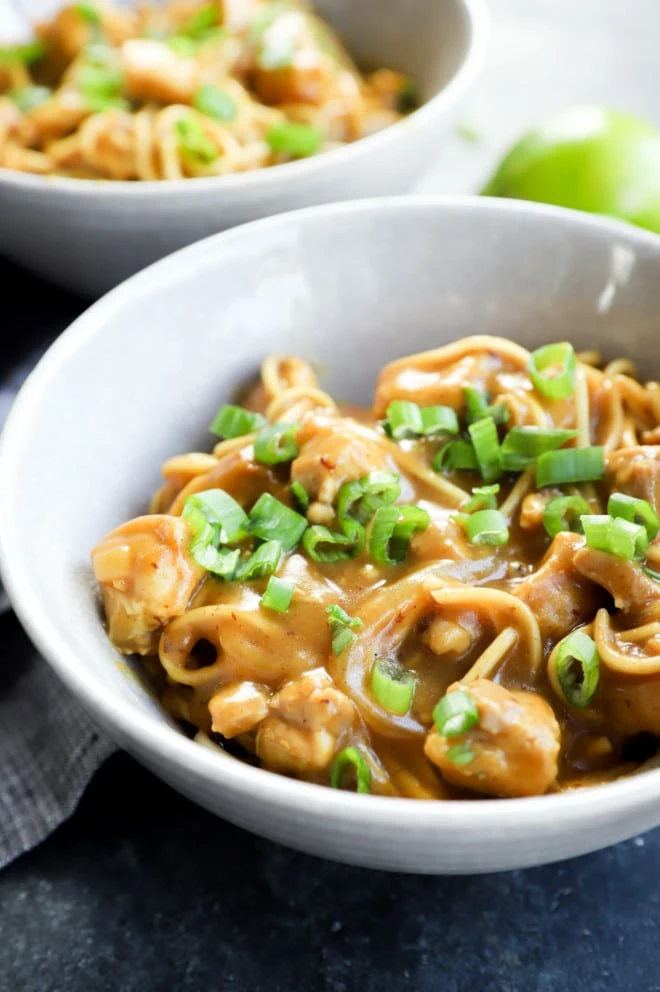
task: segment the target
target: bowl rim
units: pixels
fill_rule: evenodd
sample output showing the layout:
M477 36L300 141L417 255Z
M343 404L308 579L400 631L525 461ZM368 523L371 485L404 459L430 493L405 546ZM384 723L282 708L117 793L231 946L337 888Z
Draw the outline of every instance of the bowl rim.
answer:
M16 614L36 647L58 675L102 725L141 755L152 753L166 759L183 774L200 775L216 789L224 787L247 798L258 793L262 802L303 815L325 816L378 830L379 824L430 832L448 829L478 833L485 829L541 829L561 819L563 829L578 827L583 821L605 820L623 811L647 808L660 802L660 767L613 781L556 794L495 801L491 799L411 801L404 798L355 794L293 779L244 763L225 753L204 748L154 715L145 713L135 702L112 692L91 673L51 620L48 611L31 591L30 570L11 525L13 501L18 498L10 483L0 487L0 571ZM31 417L50 379L63 373L68 357L104 330L108 316L121 311L125 302L151 294L168 281L170 271L180 271L183 256L191 260L218 242L231 251L232 243L265 229L312 223L317 216L394 214L435 212L440 218L449 211L536 217L545 224L566 223L608 234L657 257L660 268L660 237L614 219L536 203L465 196L410 195L403 197L382 197L309 207L255 221L201 240L170 255L128 279L88 308L56 339L27 378L13 404L0 437L0 478L12 480L14 464L22 455L22 418Z
M392 145L400 139L405 142L407 130L428 126L449 107L457 104L477 76L485 60L490 36L490 14L485 0L455 0L462 8L467 19L469 42L463 60L443 88L408 116L378 132L342 146L307 158L267 168L192 179L132 181L103 179L93 180L25 173L0 167L0 186L14 187L36 195L55 193L67 196L99 198L145 196L150 199L160 196L189 193L202 195L215 190L235 191L237 187L248 192L255 188L267 192L278 185L291 185L314 177L326 167L348 165L351 160L371 153L384 155Z

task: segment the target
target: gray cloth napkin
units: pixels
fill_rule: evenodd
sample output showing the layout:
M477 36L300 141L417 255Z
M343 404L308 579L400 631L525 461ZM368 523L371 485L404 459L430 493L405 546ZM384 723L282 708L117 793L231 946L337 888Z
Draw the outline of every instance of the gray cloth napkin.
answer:
M36 845L72 814L93 773L115 748L100 731L31 645L14 616L8 613L0 618L0 639L3 645L3 661L0 667L0 868Z

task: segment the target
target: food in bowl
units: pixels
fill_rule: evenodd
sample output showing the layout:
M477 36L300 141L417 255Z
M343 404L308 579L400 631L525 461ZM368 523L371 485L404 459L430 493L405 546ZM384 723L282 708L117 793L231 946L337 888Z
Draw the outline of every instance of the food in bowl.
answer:
M211 454L195 452L168 460L149 513L116 528L95 547L92 564L103 593L109 636L121 652L142 654L167 710L203 736L265 768L313 782L380 794L430 799L535 795L605 781L633 770L655 750L660 729L660 548L657 509L660 496L660 385L638 383L631 363L622 358L603 366L597 353L577 354L566 341L530 352L509 340L479 335L393 362L380 373L371 410L343 408L321 390L311 366L294 357L269 357L243 406L223 405L210 428L222 438Z
M18 171L90 179L133 180L168 180L244 172L313 155L365 137L395 122L415 107L415 86L404 74L386 68L362 74L330 27L300 0L179 0L141 5L136 10L85 0L62 9L50 23L39 26L35 42L0 49L0 165Z

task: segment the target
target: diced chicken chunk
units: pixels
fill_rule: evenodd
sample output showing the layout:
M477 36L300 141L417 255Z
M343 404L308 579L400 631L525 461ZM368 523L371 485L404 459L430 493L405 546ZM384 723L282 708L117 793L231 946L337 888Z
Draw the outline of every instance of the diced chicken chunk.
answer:
M597 586L574 565L574 557L584 543L584 538L568 532L561 532L555 536L539 568L516 587L515 593L533 612L538 622L542 638L548 642L555 643L573 628L592 619L601 602L601 593Z
M47 45L45 64L46 71L56 77L81 53L85 46L95 39L95 27L85 15L77 4L73 4L60 10L53 20L39 27L38 32ZM98 12L104 39L111 45L120 44L129 37L135 29L135 18L133 12L126 10L118 10L100 3Z
M110 639L124 653L152 654L157 650L159 632L165 621L184 614L190 598L204 573L191 557L188 549L191 535L188 524L181 518L155 514L134 519L108 534L91 553L95 575L102 588Z
M318 104L324 99L328 74L328 61L323 55L313 28L313 21L303 12L294 10L284 11L276 17L260 32L255 48L255 60L251 78L252 84L260 100L269 105L292 104Z
M518 797L544 794L551 787L557 776L557 763L560 747L560 729L551 707L539 694L526 691L512 691L485 679L478 679L468 684L456 683L447 691L462 691L469 694L479 710L479 724L459 737L444 737L434 730L428 735L425 744L425 754L448 782L480 793L502 797Z
M324 669L319 668L309 672L284 686L271 700L268 717L260 724L257 734L256 753L265 766L272 770L295 775L316 775L327 769L346 736L354 726L356 719L356 710L351 700L334 686L331 678Z
M121 47L121 63L126 91L131 98L138 101L154 101L164 104L190 104L198 86L198 66L194 59L180 56L165 44L157 40L145 39L131 39Z
M233 683L224 687L212 697L208 704L212 722L212 730L228 738L252 731L268 714L268 691L253 682L245 681Z
M574 555L574 565L579 574L599 584L613 597L616 608L622 610L641 622L648 615L658 610L660 603L660 585L645 575L637 563L597 550L585 546Z
M259 10L260 6L260 0L217 0L219 12L219 22L230 31L242 30L250 24Z
M621 448L607 455L607 483L611 490L625 493L636 498L645 499L655 508L656 512L660 512L660 446L647 445L628 448Z
M615 678L609 677L601 683L600 694L607 725L615 727L617 732L627 737L645 732L660 736L660 675L632 678Z
M301 428L297 436L301 452L291 465L291 481L301 483L311 500L328 505L333 503L342 484L347 481L360 478L372 470L383 470L387 468L386 458L380 445L370 436L371 432L351 419L340 419L320 416L309 419Z

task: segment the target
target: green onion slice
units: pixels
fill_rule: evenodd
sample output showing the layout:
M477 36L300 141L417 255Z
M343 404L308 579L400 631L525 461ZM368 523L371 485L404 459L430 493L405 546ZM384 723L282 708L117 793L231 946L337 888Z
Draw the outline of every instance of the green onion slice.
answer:
M458 433L459 429L458 419L455 411L451 407L439 405L433 406L420 407L423 429L422 434L426 437L434 437L440 435L454 435Z
M275 540L279 542L285 551L291 551L296 547L307 528L307 519L296 512L268 493L263 493L253 506L249 514L248 529L252 534L266 541Z
M90 0L82 0L74 4L73 8L77 14L93 27L97 28L101 26L101 18L99 12L95 3L90 2Z
M180 150L187 157L203 165L209 165L216 161L219 156L219 152L198 121L191 117L182 117L174 124Z
M421 407L412 401L400 400L394 400L388 406L385 425L387 433L395 440L418 437L432 437L440 435L456 435L459 430L458 418L454 410L447 406L431 406Z
M468 428L481 474L485 483L493 483L502 473L502 459L496 425L493 417L489 416L470 424Z
M198 42L187 36L183 35L173 35L165 39L165 44L181 58L189 58L194 57L198 49Z
M473 699L467 692L459 690L443 695L434 708L432 713L434 722L439 734L448 738L459 736L479 724L479 712Z
M472 497L464 504L463 509L465 513L472 513L480 510L491 509L496 509L497 505L496 497L500 489L499 483L487 486L472 488Z
M405 559L410 541L414 533L426 530L431 521L428 512L422 508L410 505L383 507L377 511L372 522L369 537L369 554L381 564L396 565Z
M576 708L586 708L591 702L597 690L600 677L599 657L596 645L592 638L583 631L575 630L558 644L556 651L556 673L561 690L567 702Z
M248 518L241 506L227 493L220 489L212 489L189 495L185 500L182 517L188 520L195 530L201 516L209 524L217 529L218 543L227 544L240 539L244 536Z
M498 510L492 509L484 509L473 513L466 517L464 524L469 541L473 544L495 546L504 545L508 542L509 536L507 521L503 514Z
M331 788L340 789L342 781L348 769L352 768L355 774L356 784L356 793L370 794L371 780L371 773L369 767L356 747L347 747L338 753L333 763L331 771Z
M234 579L240 562L240 554L239 549L217 548L212 544L200 543L193 541L190 548L191 553L196 562L217 577L228 581Z
M647 566L642 565L641 568L642 570L648 577L657 582L660 582L660 573L654 570Z
M47 47L43 41L36 40L29 43L12 46L0 46L0 64L5 64L14 62L18 62L24 64L31 64L40 60L46 53Z
M241 560L238 564L235 575L236 579L245 581L257 579L272 575L278 567L282 553L282 544L276 540L268 540L258 547L248 558Z
M501 449L504 467L508 471L522 471L530 465L539 455L562 447L568 441L576 436L578 432L573 430L549 429L531 426L513 427L506 435L502 443Z
M456 765L461 766L467 765L474 760L475 754L466 742L460 742L447 749L445 756L449 761Z
M191 38L203 38L208 30L216 26L218 21L218 7L216 3L208 3L203 6L197 11L186 21L180 26L179 31L180 35L185 35Z
M366 524L372 517L377 510L384 506L388 506L395 502L400 494L400 478L398 474L387 471L373 471L359 480L355 480L344 483L339 490L337 502L337 515L340 520L347 518L355 519L362 524Z
M604 452L602 446L592 446L577 449L573 448L545 452L538 457L536 464L536 483L539 488L551 485L559 485L598 480L603 478L605 473Z
M583 531L581 520L582 516L590 513L590 507L586 500L578 494L554 497L546 505L543 516L543 524L549 536L553 537L564 531L571 531L579 533Z
M642 525L632 523L620 517L613 517L606 515L582 515L581 522L586 540L588 546L594 549L604 551L627 560L642 559L648 550L649 543L647 531Z
M371 676L371 690L374 697L383 708L397 715L405 715L408 711L412 701L415 685L415 679L413 673L406 670L396 661L388 659L377 659L373 666Z
M352 642L355 638L351 630L361 627L363 624L361 619L356 617L352 617L345 612L342 608L335 604L326 606L326 612L332 637L332 648L334 656L339 656Z
M89 108L95 112L101 112L113 108L125 108L129 105L120 98L123 83L122 74L117 66L107 65L90 65L82 66L76 78L76 83Z
M487 394L471 386L468 386L463 388L463 393L467 408L466 421L468 425L478 420L491 416L497 425L505 423L509 420L509 412L506 406L501 403L490 404L489 399Z
M300 509L305 513L309 507L310 503L309 496L303 486L299 481L294 481L290 487L290 493Z
M265 425L267 421L261 414L250 411L240 406L226 404L221 407L209 428L211 432L222 438L229 439L253 433Z
M643 526L646 530L649 541L653 540L657 535L660 528L658 517L652 505L646 500L637 498L621 493L615 492L610 495L607 508L608 512L612 517L621 518L630 522Z
M295 590L295 583L271 575L261 599L261 604L265 607L278 612L286 612L290 606Z
M472 443L464 440L456 440L445 445L438 451L433 460L433 469L437 472L441 472L447 469L456 470L478 471L479 463Z
M193 105L198 111L218 120L225 122L232 120L237 116L238 106L235 100L224 90L212 84L204 84L198 90L193 99Z
M363 550L366 539L364 527L356 521L348 519L341 521L343 533L335 532L322 525L314 525L307 528L302 539L303 548L311 559L317 562L328 563L352 559L358 556Z
M282 464L292 461L299 453L299 448L295 436L300 425L296 424L278 423L263 428L258 434L254 442L254 459L259 463L269 465Z
M47 86L30 85L8 91L7 95L19 109L22 113L26 114L35 108L47 101L52 95L52 91Z
M272 151L279 154L284 154L294 158L306 158L318 152L324 140L324 133L318 127L309 124L293 122L283 122L271 126L266 135L266 139Z
M531 354L528 366L528 372L533 385L540 394L548 399L557 400L565 399L572 395L574 388L577 363L575 352L571 344L567 342L561 342L544 346L536 350Z

